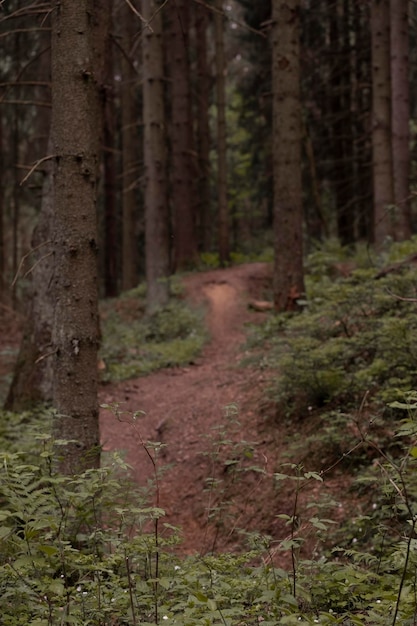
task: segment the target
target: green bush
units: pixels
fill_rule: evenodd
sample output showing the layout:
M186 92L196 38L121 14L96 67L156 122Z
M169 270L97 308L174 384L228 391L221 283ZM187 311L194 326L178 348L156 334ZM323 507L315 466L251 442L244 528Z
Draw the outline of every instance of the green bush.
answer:
M278 413L291 417L306 417L312 409L326 407L332 410L342 406L344 410L359 407L365 394L380 408L414 386L417 379L417 309L413 298L417 291L417 278L414 268L407 265L397 271L379 277L376 270L356 270L347 278L330 281L325 275L322 281L307 281L308 296L304 311L298 316L278 316L269 320L262 331L257 330L257 337L267 347L260 361L261 366L275 369L279 372L271 389L271 396L278 405Z

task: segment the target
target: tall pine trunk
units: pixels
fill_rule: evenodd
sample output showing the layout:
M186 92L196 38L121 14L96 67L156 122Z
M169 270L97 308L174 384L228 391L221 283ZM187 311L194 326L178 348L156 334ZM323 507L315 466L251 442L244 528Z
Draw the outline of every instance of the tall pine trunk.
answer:
M171 150L170 155L170 197L173 215L173 229L174 261L175 269L185 269L193 265L197 258L197 245L195 211L196 204L195 192L195 165L193 155L193 128L191 112L190 78L188 52L189 0L178 0L167 3L165 12L167 19L167 32L165 38L170 90L169 100L171 109L169 122Z
M96 193L99 148L97 139L99 131L100 109L94 63L94 52L92 27L93 3L88 0L54 0L51 13L52 19L51 57L52 61L52 106L51 137L54 156L54 199L55 213L52 245L55 265L54 284L55 308L52 335L52 344L54 353L53 405L56 411L55 434L57 438L75 442L62 447L61 469L67 474L98 465L100 460L97 385L98 317Z
M198 191L197 198L198 202L197 207L198 221L199 247L204 251L209 251L211 248L213 231L210 208L211 204L210 189L210 138L209 117L210 95L210 74L207 54L207 31L209 23L209 15L207 7L197 4L193 4L195 31L196 63L197 80L195 85L196 95L196 140L198 156L198 180L197 185Z
M137 132L136 89L137 77L131 54L134 36L135 23L132 19L131 9L125 4L123 8L123 20L126 45L121 64L122 78L121 96L122 138L122 280L122 290L130 290L138 284L137 257L137 239L136 235L137 229L136 223L137 215L136 207L137 201L137 186L136 182L138 177L137 167L139 150Z
M304 292L302 229L302 195L301 162L302 124L300 94L300 0L274 0L272 7L272 79L273 101L273 164L274 186L274 273L273 280L274 302L277 311L293 310L297 308L297 301Z
M396 209L395 230L395 239L400 240L408 239L411 235L411 216L409 179L410 175L410 132L409 128L410 114L409 48L409 0L391 0L390 4L391 30L391 62L392 114L392 141L393 159L394 197Z
M388 237L393 237L392 208L394 201L391 130L391 83L390 60L390 21L389 0L372 0L371 9L372 68L372 151L373 173L373 204L374 210L373 219L374 241L377 247L381 246Z
M217 116L217 156L218 174L217 187L218 209L218 243L220 264L225 265L229 260L230 253L229 246L229 221L228 206L227 183L227 160L226 127L226 88L225 84L226 64L224 48L223 4L223 0L216 0L215 25L216 74Z
M147 294L146 301L147 314L151 314L168 302L169 296L169 285L168 280L170 263L169 246L169 218L167 184L167 159L166 130L164 102L163 31L161 12L157 10L160 4L154 0L142 0L142 13L147 20L154 14L150 27L146 29L143 36L143 104L144 142L145 182L145 229Z

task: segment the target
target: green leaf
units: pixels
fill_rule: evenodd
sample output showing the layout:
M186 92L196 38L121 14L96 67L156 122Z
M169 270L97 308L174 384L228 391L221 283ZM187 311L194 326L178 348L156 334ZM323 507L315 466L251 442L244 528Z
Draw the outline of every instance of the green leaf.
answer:
M60 551L55 546L45 545L40 545L39 548L39 550L43 552L49 556L52 556L58 553Z
M64 585L61 580L56 579L58 580L52 580L48 587L48 591L52 594L55 595L60 596L64 595L65 589Z

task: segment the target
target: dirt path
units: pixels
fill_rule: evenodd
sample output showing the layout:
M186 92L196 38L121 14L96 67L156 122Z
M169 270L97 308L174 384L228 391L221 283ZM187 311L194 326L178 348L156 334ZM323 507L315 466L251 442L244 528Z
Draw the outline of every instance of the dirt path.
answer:
M152 464L140 441L157 441L166 444L159 456L159 465L168 465L160 480L160 506L166 510L168 522L182 527L184 532L184 551L204 550L207 540L207 494L204 490L207 478L213 470L212 461L206 456L210 446L206 437L213 437L213 428L225 423L225 407L235 402L239 409L239 420L242 425L242 438L256 438L256 420L253 413L262 376L257 372L237 367L242 356L242 344L245 338L245 324L261 320L263 314L251 312L248 308L248 300L261 297L270 271L267 265L258 263L191 275L185 278L186 297L197 304L207 303L206 321L212 338L195 364L188 367L163 370L142 378L104 387L99 401L109 404L118 402L123 410L145 412L135 424L119 422L107 409L100 412L102 440L105 450L124 450L126 459L133 468L134 477L141 484L145 484L153 475Z

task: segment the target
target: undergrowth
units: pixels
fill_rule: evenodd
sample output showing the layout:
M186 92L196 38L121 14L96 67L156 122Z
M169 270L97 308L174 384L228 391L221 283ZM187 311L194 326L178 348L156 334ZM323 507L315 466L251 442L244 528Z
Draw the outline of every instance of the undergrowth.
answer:
M185 365L193 361L201 350L208 337L204 327L202 312L192 309L179 297L181 293L177 286L169 304L150 317L145 316L145 288L141 286L123 294L119 298L101 302L102 338L102 345L100 353L102 366L102 381L119 381L147 374L161 368Z
M395 460L378 449L378 463L373 466L389 502L390 520L374 522L374 546L368 551L340 545L330 553L313 560L300 559L299 549L303 539L298 528L298 494L310 484L325 481L325 475L303 470L302 466L286 465L275 476L276 482L289 481L294 485L294 509L285 519L288 530L285 537L273 539L252 533L248 533L248 550L242 553L204 554L181 558L177 556L178 531L164 521L164 512L159 504L158 481L148 493L140 491L129 482L127 467L117 455L110 457L104 467L69 477L56 473L53 441L44 430L50 418L47 414L37 416L38 425L27 426L20 441L15 440L13 423L7 440L9 449L0 453L0 622L6 626L52 626L64 624L102 626L172 623L182 626L308 624L381 625L414 624L416 619L417 552L416 523L417 394L410 394L405 402L393 408L409 413L396 434L403 453ZM331 521L314 516L309 522L318 534L328 532ZM292 566L288 571L277 565L277 555L290 552ZM214 441L213 459L217 458L221 448L231 443L222 435ZM243 441L241 451L249 448ZM7 449L3 438L1 449Z
M269 403L278 421L303 423L304 436L302 444L307 458L313 452L315 463L324 453L324 462L329 463L354 442L359 430L371 427L374 439L382 446L392 445L391 426L399 411L390 404L403 396L404 392L417 386L417 278L414 262L393 263L417 251L417 240L396 245L381 259L372 259L362 251L357 257L348 258L339 247L321 249L310 256L306 281L307 294L302 314L271 316L265 324L254 331L250 345L257 353L256 362L259 367L274 373L268 393Z
M277 503L283 486L288 484L293 502L286 512L275 513L283 532L273 537L240 528L241 536L246 538L247 551L224 553L211 552L180 557L181 530L166 521L159 490L158 442L143 442L155 475L147 489L139 489L129 480L129 469L118 455L104 456L103 468L68 477L57 473L56 449L67 443L51 441L49 413L0 416L0 609L2 626L125 626L167 624L182 626L243 626L293 624L410 626L417 623L417 392L406 392L416 387L416 281L411 263L389 266L415 250L395 246L376 268L363 253L343 278L334 263L346 263L340 249L325 249L310 257L307 297L302 315L271 317L253 341L260 366L278 373L270 391L275 408L275 418L286 422L298 436L288 443L289 461L275 464L272 473L254 462L257 443L241 439L235 406L227 407L224 421L207 439L208 474L206 479L207 523L218 528L236 525L235 495L247 489L244 478L249 473L262 480L273 480ZM144 321L140 294L134 293L104 309L104 355L108 368L125 358L129 349L156 349L157 343L189 339L190 315L177 301L150 321ZM356 498L361 499L361 515L346 509L334 519L319 507L317 487L332 478L337 469L351 472ZM313 534L319 549L306 559L302 547ZM301 520L301 496L311 493L311 508L304 507ZM149 357L135 353L130 357L134 368Z

